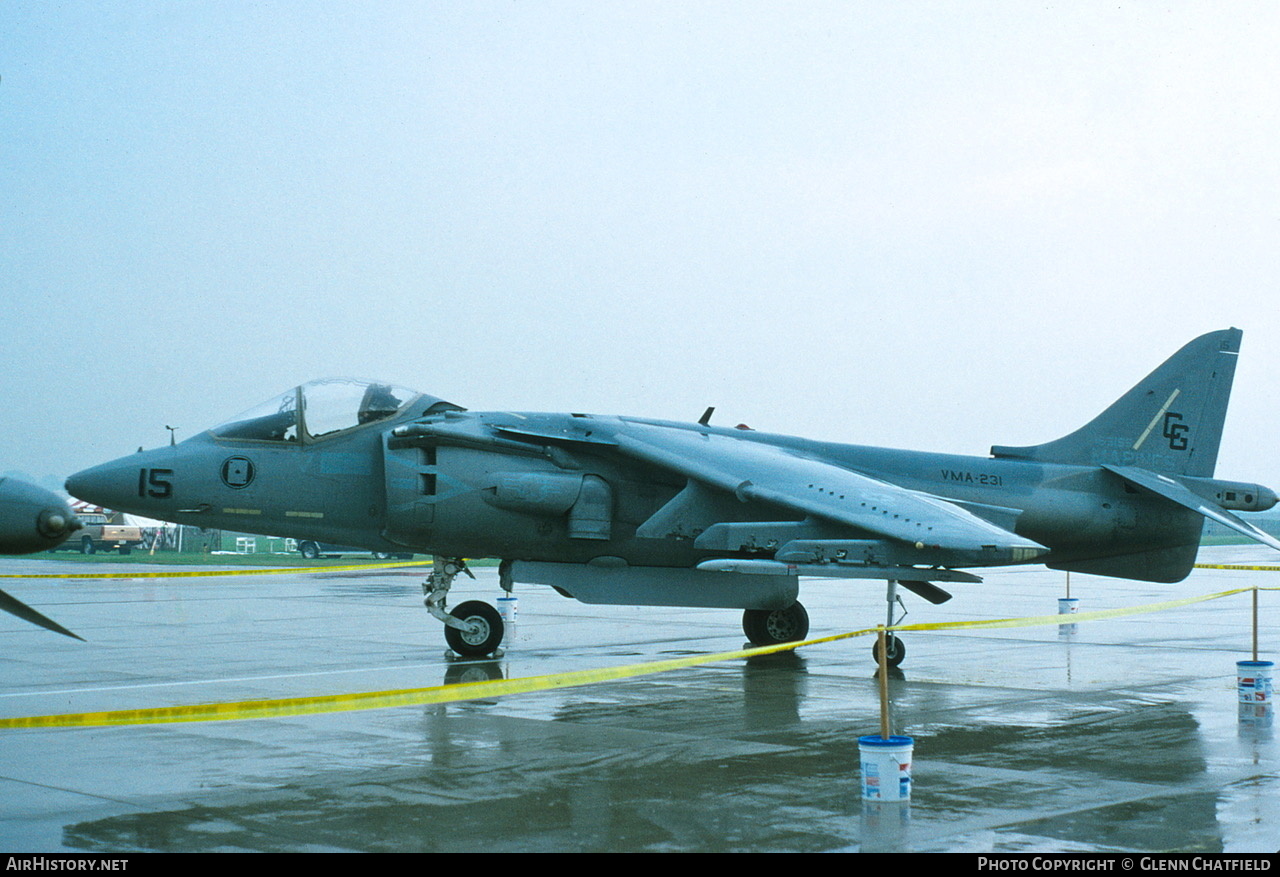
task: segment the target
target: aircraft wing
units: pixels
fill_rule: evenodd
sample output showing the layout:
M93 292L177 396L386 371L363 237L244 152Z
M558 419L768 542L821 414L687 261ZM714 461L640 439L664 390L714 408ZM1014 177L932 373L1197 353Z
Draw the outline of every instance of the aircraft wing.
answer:
M1029 560L1048 551L1045 547L996 525L943 498L905 488L769 444L742 438L625 420L612 438L620 452L736 495L741 500L766 502L911 544L999 555L1017 560Z
M1201 497L1171 477L1138 467L1103 464L1103 468L1134 484L1239 532L1270 547L1280 550L1280 540L1235 515L1212 502Z
M83 641L83 639L46 616L0 589L0 611L7 612L32 623L63 635Z

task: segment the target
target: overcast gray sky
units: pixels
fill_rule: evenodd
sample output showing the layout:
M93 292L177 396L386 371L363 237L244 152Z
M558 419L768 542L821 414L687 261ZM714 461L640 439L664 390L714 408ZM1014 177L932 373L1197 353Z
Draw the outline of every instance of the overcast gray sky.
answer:
M1276 448L1280 254L1280 5L1273 3L689 2L158 2L113 4L8 0L0 8L0 383L4 396L0 467L44 481L168 439L167 424L185 438L293 385L323 375L375 377L415 387L473 409L572 410L693 420L716 404L716 421L826 439L962 453L1047 441L1078 427L1193 336L1235 324L1246 333L1218 474L1280 485Z

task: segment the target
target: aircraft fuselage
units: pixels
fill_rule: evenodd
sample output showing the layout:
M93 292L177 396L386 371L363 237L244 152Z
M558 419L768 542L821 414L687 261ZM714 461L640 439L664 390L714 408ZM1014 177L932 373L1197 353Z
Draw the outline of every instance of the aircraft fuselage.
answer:
M67 485L75 495L114 509L195 526L443 555L583 563L606 555L636 566L687 567L714 555L767 556L786 538L883 540L874 533L860 533L791 510L716 493L668 534L637 536L637 531L686 487L687 478L615 453L610 436L632 423L772 445L933 496L959 501L1051 551L1037 560L1056 566L1147 552L1173 562L1173 569L1152 568L1155 580L1177 580L1194 557L1203 520L1200 515L1136 490L1101 468L907 451L830 443L701 425L567 415L452 412L431 417L408 416L309 444L233 440L205 433L176 445L135 454L76 475ZM571 517L585 481L603 486L597 514L604 522L591 532L571 534ZM1014 558L961 557L942 549L904 550L915 564L972 567L1022 562ZM701 523L744 523L731 537L748 541L700 549ZM517 438L516 428L533 423L537 432Z

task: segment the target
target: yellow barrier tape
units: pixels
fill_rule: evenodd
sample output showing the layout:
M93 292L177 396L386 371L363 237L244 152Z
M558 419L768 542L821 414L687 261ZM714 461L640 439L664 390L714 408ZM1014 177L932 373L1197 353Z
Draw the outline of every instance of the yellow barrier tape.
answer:
M1073 614L1060 614L1019 618L970 621L925 623L892 627L887 630L918 631L930 631L969 628L1002 628L1059 625L1084 621L1102 620L1169 610L1238 594L1251 592L1255 590L1280 590L1280 588L1265 588L1245 587L1204 595L1157 603L1107 610L1098 610Z
M870 629L799 642L654 662L513 679L503 679L410 689L140 709L0 719L0 730L18 728L75 727L252 719L454 702L579 686L661 673L697 665L769 654L876 632Z
M209 577L240 575L272 575L371 570L430 565L431 561L401 561L392 563L306 567L264 568L213 570L76 574L72 573L44 574L0 574L0 579L121 579Z
M743 659L874 634L879 628L869 628L797 642L652 662L531 677L494 680L420 688L302 697L56 715L0 718L0 730L26 728L85 727L256 719L456 702L573 687L657 674L704 664ZM1060 614L1017 618L925 623L891 626L888 631L930 631L1059 625L1163 611L1257 590L1280 590L1276 588L1238 588L1222 592L1133 607L1064 615Z
M185 571L107 573L0 574L0 579L121 579L154 578L211 577L238 575L271 575L370 570L431 565L432 561L402 561L390 563L328 566ZM1248 565L1194 564L1196 569L1205 569L1250 571L1280 571L1280 566L1270 565Z
M1232 570L1247 571L1275 571L1280 572L1280 566L1272 565L1247 565L1225 564L1195 564L1194 568L1201 569Z

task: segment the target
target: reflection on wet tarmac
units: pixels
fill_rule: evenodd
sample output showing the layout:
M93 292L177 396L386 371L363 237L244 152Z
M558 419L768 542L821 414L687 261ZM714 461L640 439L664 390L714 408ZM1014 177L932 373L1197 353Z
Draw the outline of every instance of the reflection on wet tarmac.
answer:
M306 848L367 851L600 850L812 851L848 848L900 849L911 810L892 804L868 815L858 795L857 728L832 716L810 718L805 663L802 659L716 671L711 679L681 678L584 691L555 707L550 721L501 715L500 703L484 702L425 708L416 722L415 765L337 764L263 792L202 795L200 803L79 823L66 828L66 845L99 850L280 850ZM1017 719L965 726L937 725L911 729L923 758L915 822L969 821L976 814L1020 812L1018 835L1069 848L1221 850L1216 790L1201 783L1206 764L1195 719L1178 704L1131 701L1097 703L1030 723Z
M64 842L77 848L171 850L296 849L302 830L311 849L411 851L830 849L829 829L798 826L788 814L824 811L841 823L857 822L856 754L841 732L798 727L798 681L803 675L802 662L717 673L714 686L696 679L689 692L677 681L626 686L627 692L589 690L556 708L551 721L499 716L492 702L423 708L417 721L419 765L373 769L341 766L258 794L207 797L198 804L154 812L139 812L68 826ZM809 789L800 801L787 800L798 776ZM731 736L719 740L727 715L733 715Z

